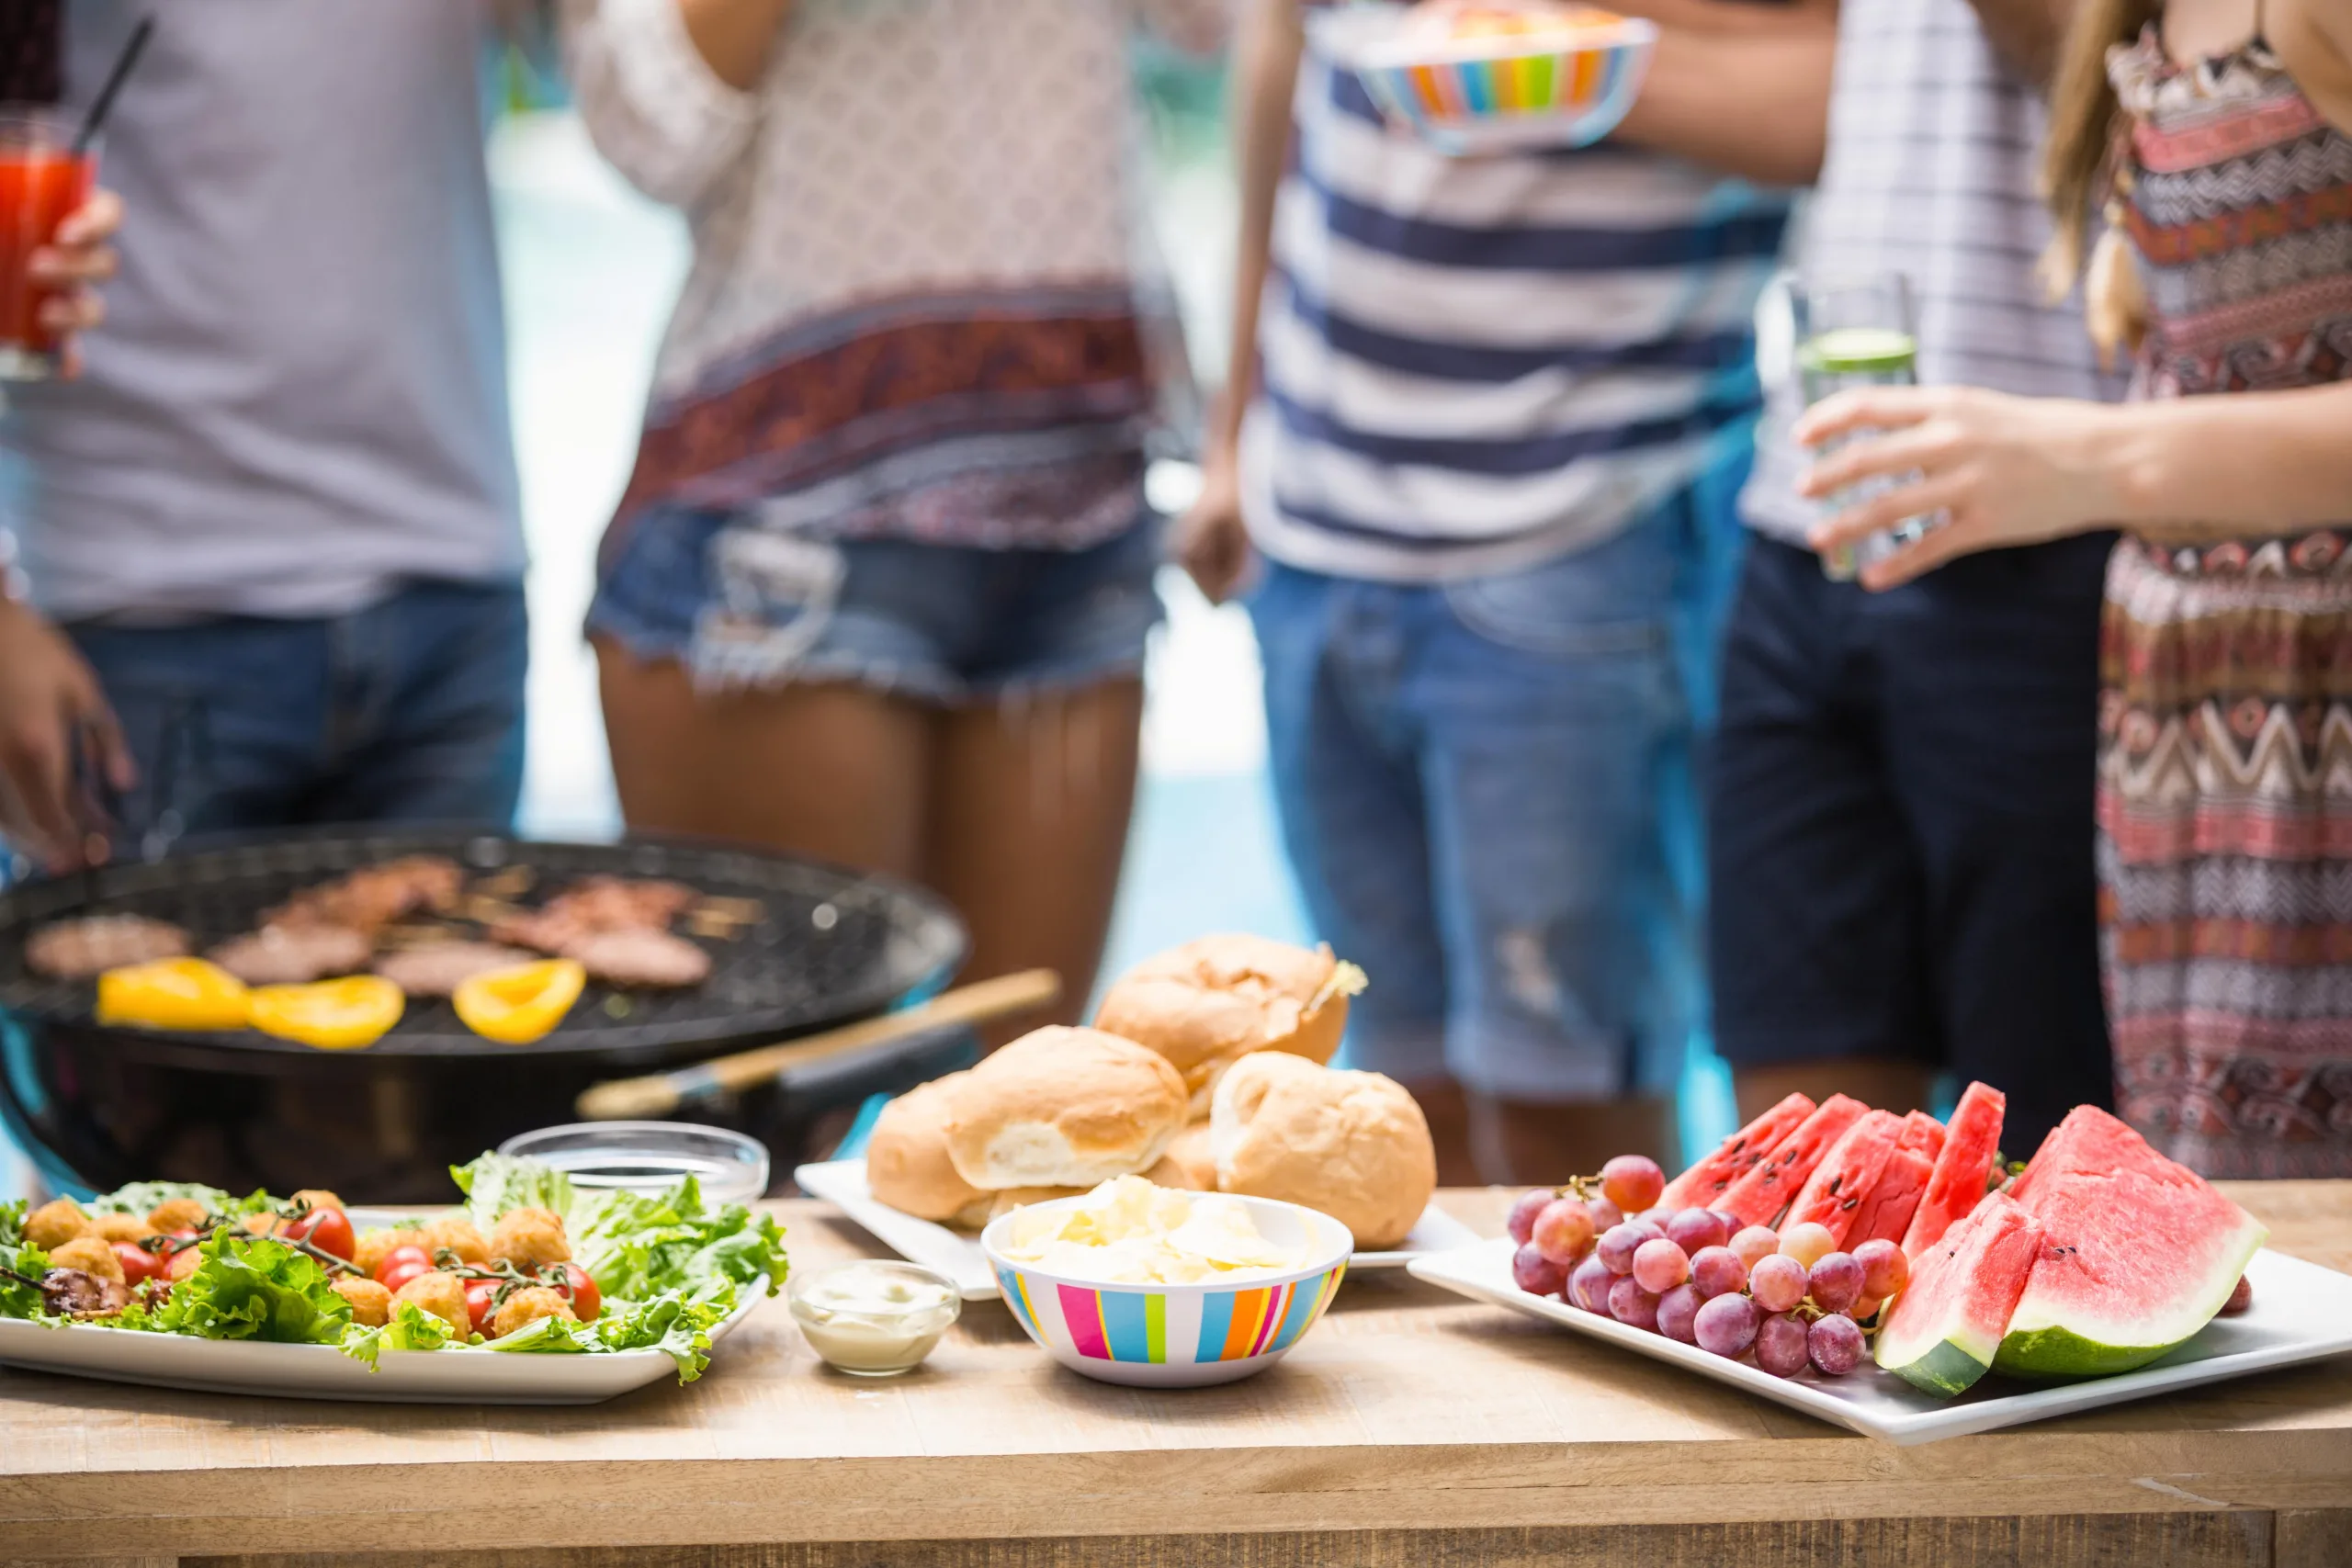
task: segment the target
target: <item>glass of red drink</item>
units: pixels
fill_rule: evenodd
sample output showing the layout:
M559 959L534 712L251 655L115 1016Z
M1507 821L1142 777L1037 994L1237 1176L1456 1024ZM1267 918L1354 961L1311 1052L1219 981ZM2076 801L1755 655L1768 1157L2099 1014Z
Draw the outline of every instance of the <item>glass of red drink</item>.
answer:
M41 324L41 307L60 290L36 284L28 274L33 253L52 242L62 220L88 201L95 186L96 160L94 149L76 153L72 146L75 125L69 117L39 106L0 105L0 379L43 379L58 371L59 334Z

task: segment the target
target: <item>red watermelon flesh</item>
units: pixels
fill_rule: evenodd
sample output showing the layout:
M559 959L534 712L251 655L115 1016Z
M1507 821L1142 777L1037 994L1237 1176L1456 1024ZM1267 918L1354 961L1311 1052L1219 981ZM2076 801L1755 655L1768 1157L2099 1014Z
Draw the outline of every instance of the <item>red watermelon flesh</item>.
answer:
M1656 1207L1670 1210L1712 1207L1737 1179L1750 1170L1815 1111L1815 1102L1803 1093L1792 1093L1727 1139L1718 1149L1698 1161L1668 1183Z
M1965 1391L1992 1366L2046 1238L2038 1222L2007 1195L1990 1191L1916 1260L1911 1280L1883 1317L1874 1348L1876 1363L1929 1393L1949 1397Z
M1853 1224L1843 1238L1848 1251L1872 1238L1901 1242L1922 1197L1934 1167L1930 1156L1913 1146L1898 1146L1893 1153L1880 1179L1853 1217Z
M1984 1194L1997 1153L2007 1097L1982 1082L1972 1082L1962 1095L1946 1128L1946 1141L1902 1244L1907 1256L1915 1260L1962 1216L1972 1212Z
M2154 1360L2202 1329L2228 1299L2267 1232L2256 1221L2199 1177L2154 1150L2136 1132L2107 1111L2078 1106L2047 1139L2014 1190L2016 1201L2039 1223L2046 1237L1994 1362L2006 1374L2046 1378L2096 1376L2128 1371Z
M1783 1227L1810 1221L1826 1226L1837 1246L1843 1247L1862 1204L1877 1186L1903 1133L1903 1119L1888 1111L1872 1110L1852 1123L1829 1149L1792 1203Z
M1931 1164L1939 1154L1947 1138L1944 1124L1927 1112L1913 1111L1905 1119L1905 1130L1899 1145L1901 1148L1921 1151Z
M1769 1224L1804 1187L1831 1145L1870 1110L1860 1101L1835 1093L1816 1108L1762 1160L1734 1183L1712 1207L1738 1218L1742 1224Z

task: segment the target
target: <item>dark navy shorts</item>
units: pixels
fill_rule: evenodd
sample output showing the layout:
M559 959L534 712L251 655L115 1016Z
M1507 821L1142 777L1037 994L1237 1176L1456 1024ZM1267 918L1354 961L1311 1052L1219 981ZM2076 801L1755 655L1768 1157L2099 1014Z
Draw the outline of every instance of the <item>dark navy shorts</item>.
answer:
M1826 581L1815 555L1770 538L1754 542L1726 630L1719 726L1708 768L1711 963L1717 1049L1736 1066L1853 1057L1914 1060L1996 1085L2009 1096L2008 1152L2020 1157L2074 1104L2111 1102L2111 1069L2098 967L2092 823L2102 582L2112 536L2090 536L2043 546L1970 556L1887 594Z

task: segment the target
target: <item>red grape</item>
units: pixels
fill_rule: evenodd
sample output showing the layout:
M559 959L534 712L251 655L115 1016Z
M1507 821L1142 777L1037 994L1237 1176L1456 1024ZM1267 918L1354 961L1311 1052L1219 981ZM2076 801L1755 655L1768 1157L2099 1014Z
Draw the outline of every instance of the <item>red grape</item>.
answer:
M1759 1325L1753 1344L1758 1368L1774 1376L1792 1377L1804 1371L1810 1360L1807 1325L1800 1319L1786 1313L1769 1315Z
M1691 1281L1702 1298L1738 1292L1747 1288L1748 1267L1727 1247L1714 1246L1702 1248L1690 1260Z
M1544 1208L1555 1200L1555 1194L1548 1190L1538 1189L1524 1193L1513 1202L1506 1220L1507 1232L1515 1242L1525 1246L1532 1238L1535 1217Z
M1596 1234L1602 1234L1620 1224L1624 1223L1625 1215L1618 1206L1604 1197L1597 1197L1587 1200L1587 1207L1593 1219Z
M1808 1351L1813 1365L1825 1375L1838 1378L1852 1371L1863 1359L1865 1345L1862 1334L1850 1318L1833 1314L1815 1320L1808 1333Z
M1727 1236L1736 1235L1743 1228L1741 1221L1736 1216L1724 1211L1709 1209L1707 1212L1713 1215L1722 1224Z
M1521 1289L1541 1296L1554 1296L1559 1294L1566 1285L1566 1272L1563 1265L1544 1254L1537 1247L1531 1243L1521 1246L1514 1254L1512 1261L1513 1280Z
M1736 1358L1748 1348L1757 1335L1759 1315L1754 1303L1743 1295L1734 1294L1713 1297L1701 1305L1694 1321L1694 1336L1700 1348L1714 1354Z
M1609 1288L1608 1303L1611 1315L1621 1323L1642 1329L1656 1329L1659 1296L1644 1289L1629 1276L1616 1278Z
M1582 1258L1594 1245L1595 1235L1589 1213L1581 1201L1572 1198L1555 1199L1539 1213L1532 1227L1532 1241L1545 1256L1566 1268Z
M1594 1253L1612 1273L1622 1275L1630 1273L1635 1252L1649 1237L1646 1228L1629 1222L1620 1224L1599 1237Z
M1864 1277L1862 1268L1852 1256L1842 1251L1830 1251L1816 1260L1808 1271L1808 1292L1818 1307L1829 1314L1843 1314L1861 1297Z
M1807 1290L1807 1274L1804 1267L1786 1256L1776 1254L1758 1260L1750 1269L1748 1287L1758 1307L1768 1312L1783 1313L1792 1310L1803 1301Z
M1885 1303L1880 1299L1866 1295L1855 1304L1847 1314L1859 1323L1867 1323L1875 1318Z
M1566 1298L1571 1304L1592 1313L1607 1314L1607 1295L1615 1277L1597 1258L1588 1257L1569 1273Z
M1645 1290L1659 1293L1686 1282L1690 1277L1690 1259L1680 1247L1668 1238L1660 1237L1644 1242L1635 1251L1631 1276Z
M2253 1295L2250 1279L2243 1275L2221 1310L2219 1315L2229 1316L2240 1315L2250 1310Z
M1726 1246L1731 1233L1713 1213L1702 1209L1685 1209L1674 1214L1666 1224L1666 1235L1688 1254L1694 1256L1705 1247Z
M1865 1241L1853 1249L1853 1257L1863 1271L1863 1295L1882 1301L1899 1292L1908 1282L1909 1268L1906 1257L1898 1243L1883 1238Z
M1665 1177L1656 1161L1640 1155L1623 1155L1607 1161L1601 1171L1603 1195L1628 1214L1653 1208L1665 1189Z
M1751 1269L1760 1258L1773 1255L1779 1251L1780 1238L1777 1232L1767 1226L1754 1225L1736 1231L1729 1244L1731 1248Z
M1820 1258L1838 1248L1836 1239L1826 1227L1815 1222L1805 1221L1792 1225L1781 1235L1781 1251L1808 1269Z
M1657 1312L1657 1325L1659 1332L1668 1337L1687 1344L1695 1343L1694 1320L1702 1303L1700 1296L1690 1284L1674 1286L1660 1297Z

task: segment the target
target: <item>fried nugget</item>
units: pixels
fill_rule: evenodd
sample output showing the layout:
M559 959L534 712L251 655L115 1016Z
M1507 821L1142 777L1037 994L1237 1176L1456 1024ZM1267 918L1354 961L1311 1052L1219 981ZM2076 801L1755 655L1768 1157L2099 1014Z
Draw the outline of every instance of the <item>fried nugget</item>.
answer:
M193 1229L200 1225L207 1214L206 1204L193 1198L174 1198L160 1204L146 1216L151 1235L164 1235L178 1229Z
M311 1209L331 1209L343 1210L345 1206L338 1195L328 1190L304 1189L293 1193L290 1201L297 1205L305 1205Z
M375 1280L345 1277L336 1280L331 1287L350 1304L353 1322L362 1326L380 1326L389 1321L393 1299L391 1292Z
M548 1209L527 1208L509 1212L497 1221L488 1243L491 1258L529 1269L571 1260L571 1253L561 1219Z
M90 1234L108 1243L122 1242L137 1244L156 1234L142 1216L110 1213L94 1216Z
M514 1292L497 1309L492 1320L490 1338L504 1337L540 1319L556 1318L572 1322L580 1321L575 1312L560 1292L547 1286L531 1286Z
M194 1272L203 1260L198 1246L191 1244L173 1253L166 1267L166 1279L172 1282L180 1281Z
M90 1217L71 1199L58 1198L35 1209L25 1217L23 1233L26 1242L52 1254L62 1246L77 1238L92 1234L93 1223Z
M396 1302L407 1302L448 1322L460 1337L471 1331L462 1281L456 1276L443 1270L433 1270L418 1276L401 1287L391 1298Z
M55 1269L69 1269L119 1283L126 1282L125 1271L111 1245L93 1235L84 1235L48 1249L51 1265Z
M356 1237L353 1262L364 1271L372 1275L390 1252L402 1246L424 1246L424 1231L411 1228L369 1229Z
M453 1252L463 1263L475 1264L486 1263L491 1258L490 1247L470 1221L463 1216L449 1216L434 1222L423 1228L421 1245L424 1247L429 1257L437 1258L442 1248Z

